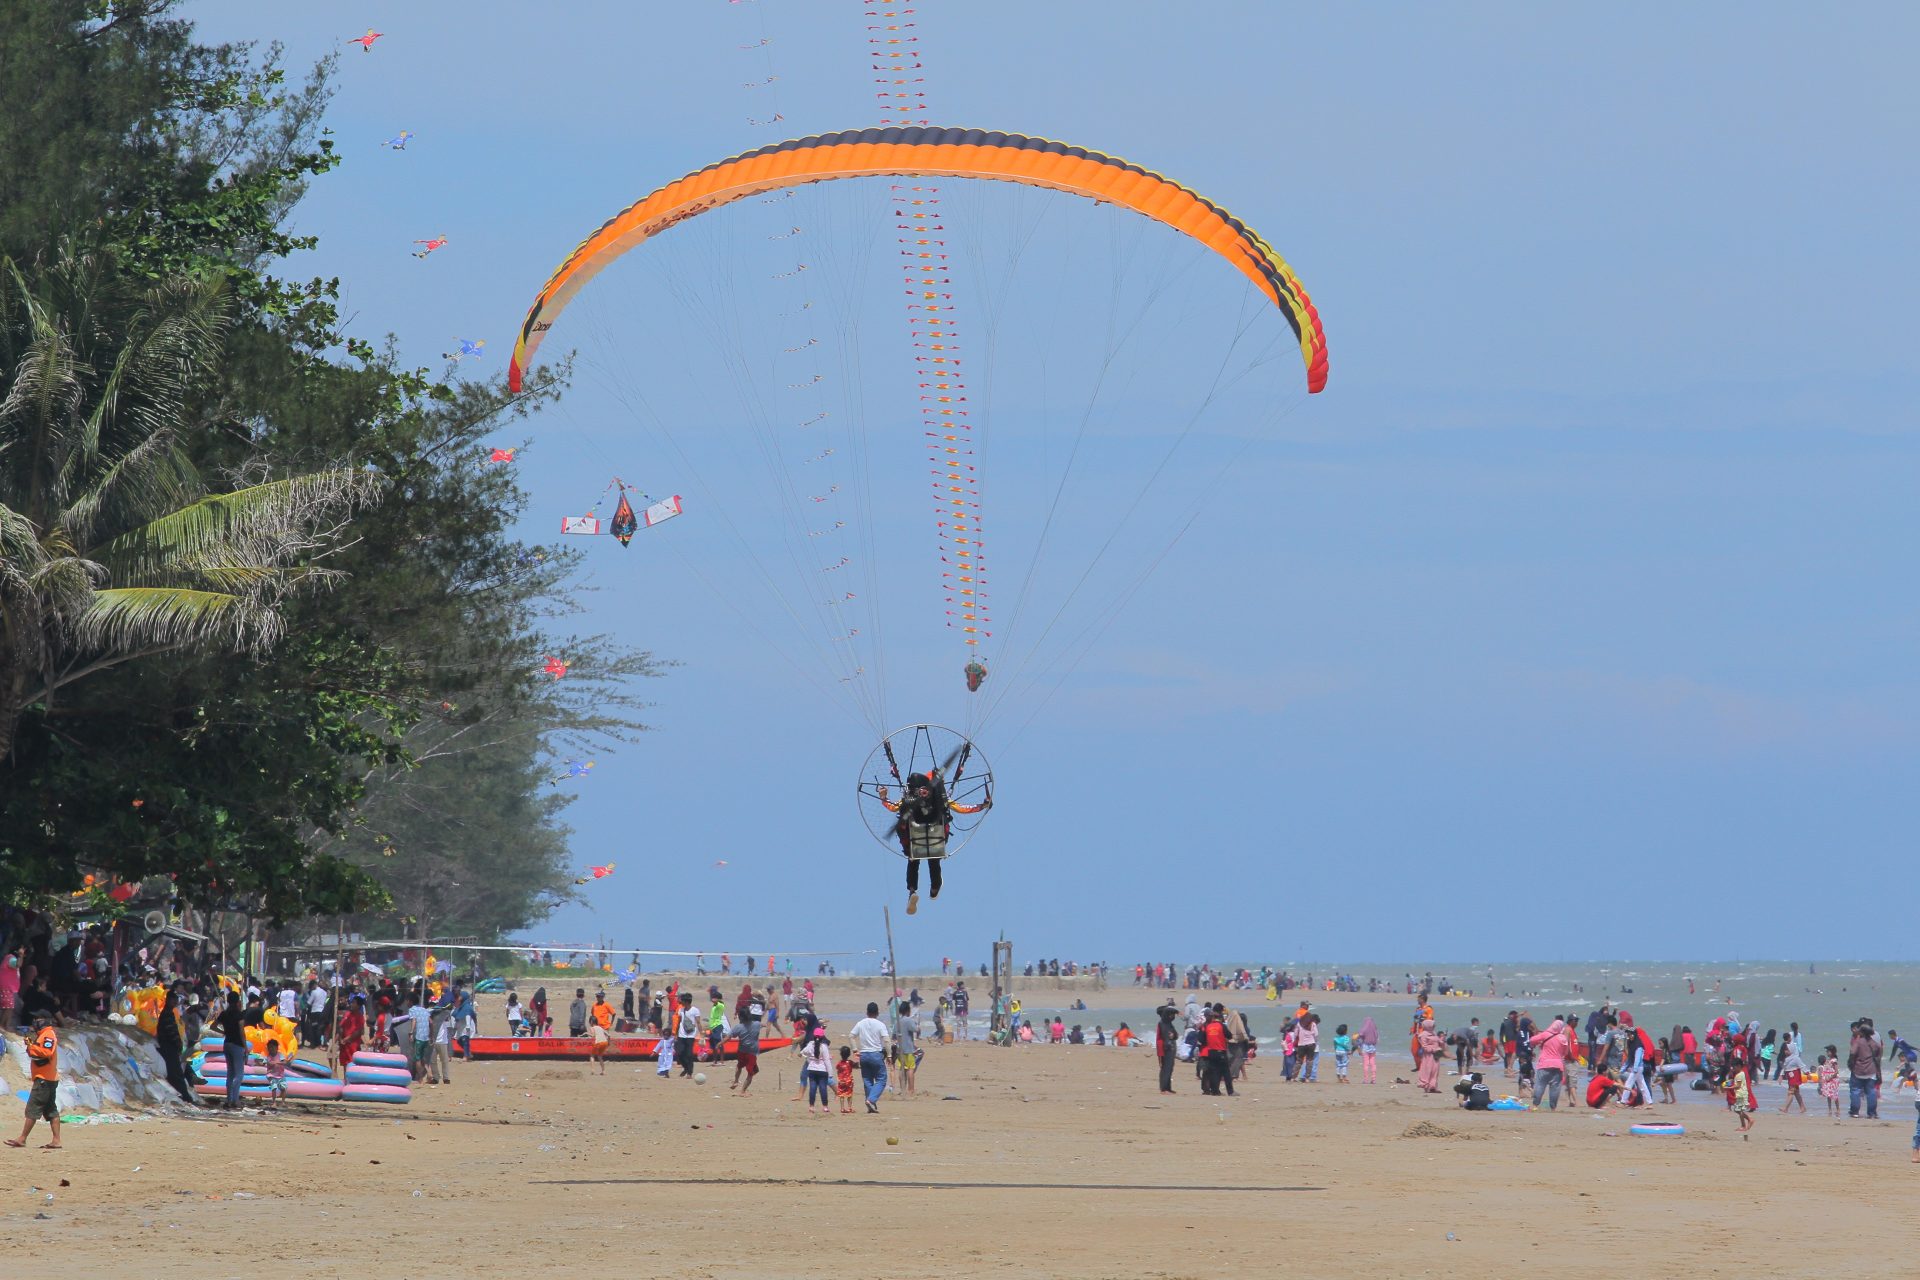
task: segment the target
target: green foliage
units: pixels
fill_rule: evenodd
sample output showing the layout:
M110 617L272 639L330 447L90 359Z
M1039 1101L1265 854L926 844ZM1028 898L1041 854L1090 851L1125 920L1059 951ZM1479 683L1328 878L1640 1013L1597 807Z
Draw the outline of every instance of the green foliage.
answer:
M564 373L510 397L500 385L449 385L338 329L335 281L286 282L278 272L311 241L284 228L307 183L338 163L321 125L333 60L290 88L277 46L201 46L173 0L17 0L0 15L0 253L20 263L19 281L74 282L67 296L112 302L60 328L46 287L22 289L13 370L36 339L68 363L41 366L43 422L59 422L77 471L55 461L46 432L0 462L28 466L66 496L0 506L0 592L40 602L41 649L27 665L0 655L0 678L34 669L17 681L18 733L11 756L0 744L0 897L77 883L86 870L172 874L189 903L289 920L312 914L422 917L469 932L502 932L535 920L567 891L564 795L548 784L554 752L604 751L642 729L633 683L657 664L607 638L548 635L577 605L572 555L517 543L508 530L527 503L508 469L485 465L486 443L560 393ZM133 377L143 328L122 301L174 293L174 343L195 353L175 383ZM45 661L109 645L125 665ZM539 674L544 652L565 651L573 671L560 683ZM176 641L218 636L229 656L182 653ZM218 618L221 594L258 604L238 623ZM120 419L137 428L121 445L87 435ZM272 539L299 512L304 536L288 546ZM317 517L368 502L349 528Z

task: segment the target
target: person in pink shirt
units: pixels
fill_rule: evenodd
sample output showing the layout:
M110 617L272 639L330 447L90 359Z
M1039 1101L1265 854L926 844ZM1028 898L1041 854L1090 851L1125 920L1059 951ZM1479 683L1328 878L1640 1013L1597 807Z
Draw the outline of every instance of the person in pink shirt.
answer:
M0 958L0 1033L14 1028L17 1015L18 995L21 983L24 948L16 948Z
M1546 1029L1531 1036L1529 1042L1535 1048L1535 1076L1533 1096L1534 1105L1538 1107L1544 1095L1548 1100L1548 1109L1556 1109L1564 1081L1567 1060L1569 1031L1565 1020L1556 1018Z

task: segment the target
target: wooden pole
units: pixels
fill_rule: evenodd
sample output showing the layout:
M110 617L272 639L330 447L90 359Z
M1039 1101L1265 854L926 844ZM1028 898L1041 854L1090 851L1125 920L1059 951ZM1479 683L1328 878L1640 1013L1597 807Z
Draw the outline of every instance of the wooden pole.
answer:
M897 999L900 993L900 977L895 953L890 921L890 908L883 903L883 918L885 923L888 953L889 975L893 997ZM895 1012L890 999L889 1008L889 1016Z
M328 1041L330 1067L339 1067L339 1040L340 1004L347 996L344 971L344 917L338 917L336 931L336 967L334 971L334 982L329 984L330 1004L332 1012L332 1026Z

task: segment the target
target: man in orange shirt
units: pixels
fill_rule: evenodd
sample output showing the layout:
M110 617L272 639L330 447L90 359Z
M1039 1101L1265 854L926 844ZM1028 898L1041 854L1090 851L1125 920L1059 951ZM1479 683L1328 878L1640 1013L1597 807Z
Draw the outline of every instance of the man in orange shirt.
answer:
M43 1145L43 1149L58 1150L62 1145L60 1140L61 1126L57 1105L58 1065L58 1039L51 1023L37 1026L25 1044L31 1063L32 1086L25 1112L25 1122L20 1138L5 1140L8 1147L23 1148L38 1118L44 1116L51 1127L51 1141Z

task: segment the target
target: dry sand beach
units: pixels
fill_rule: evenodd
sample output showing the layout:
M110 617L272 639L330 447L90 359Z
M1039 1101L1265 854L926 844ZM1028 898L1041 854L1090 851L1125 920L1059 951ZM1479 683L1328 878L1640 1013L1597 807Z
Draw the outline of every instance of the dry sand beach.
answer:
M1382 1087L1279 1084L1277 1060L1257 1061L1238 1099L1205 1099L1183 1067L1171 1099L1155 1094L1152 1049L1030 1046L1001 1050L977 1044L933 1048L912 1102L888 1096L880 1115L812 1115L793 1101L796 1060L773 1051L750 1099L728 1095L729 1068L712 1070L707 1086L656 1078L649 1064L618 1063L604 1079L569 1063L458 1063L452 1086L422 1089L408 1108L297 1107L247 1118L147 1118L128 1125L69 1128L65 1152L7 1152L0 1257L89 1277L133 1266L141 1276L371 1275L760 1277L766 1275L1176 1277L1235 1274L1588 1276L1607 1261L1679 1275L1747 1275L1768 1256L1792 1259L1780 1274L1810 1275L1839 1258L1853 1277L1912 1275L1910 1224L1896 1202L1908 1165L1909 1098L1887 1097L1886 1122L1845 1121L1764 1113L1750 1142L1716 1102L1655 1109L1690 1126L1681 1139L1631 1138L1623 1113L1471 1114L1388 1080L1412 1076L1404 1054L1383 1052Z

